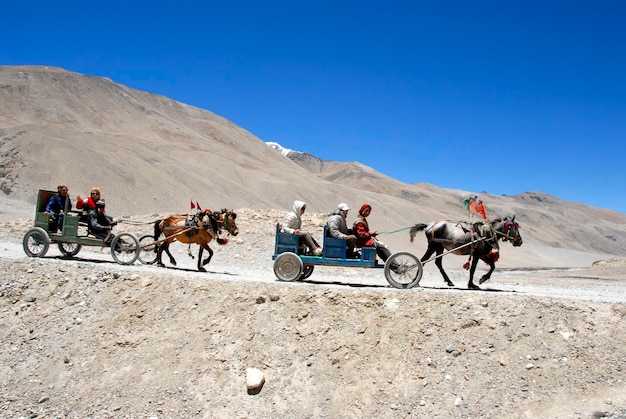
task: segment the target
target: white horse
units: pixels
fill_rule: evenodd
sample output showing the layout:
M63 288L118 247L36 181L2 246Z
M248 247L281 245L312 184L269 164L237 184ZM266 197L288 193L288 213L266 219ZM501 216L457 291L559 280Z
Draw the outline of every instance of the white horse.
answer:
M429 245L421 261L425 262L436 252L435 263L448 286L454 286L444 270L442 264L444 250L459 255L470 255L471 263L469 267L470 273L468 285L468 289L480 289L473 281L473 277L478 261L482 260L490 266L490 270L478 281L480 285L489 279L495 268L495 264L499 256L498 240L511 241L514 247L522 246L522 238L519 232L519 225L514 221L515 216L495 220L491 222L477 222L472 224L465 222L435 221L428 224L418 223L410 229L410 241L414 242L415 233L424 230Z

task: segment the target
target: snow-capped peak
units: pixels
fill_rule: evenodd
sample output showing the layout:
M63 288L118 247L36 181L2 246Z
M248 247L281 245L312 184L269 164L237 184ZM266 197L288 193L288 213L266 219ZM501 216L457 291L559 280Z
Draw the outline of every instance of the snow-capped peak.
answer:
M301 153L296 151L286 148L275 142L266 142L267 145L280 152L283 156L287 156L291 153Z

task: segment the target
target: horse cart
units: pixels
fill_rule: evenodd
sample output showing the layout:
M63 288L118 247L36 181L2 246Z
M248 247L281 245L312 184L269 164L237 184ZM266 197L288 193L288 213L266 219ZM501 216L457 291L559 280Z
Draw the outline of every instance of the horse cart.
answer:
M51 243L57 243L59 251L66 257L72 257L78 254L83 246L96 246L103 247L107 246L106 241L95 237L88 232L86 215L81 211L71 211L68 207L68 199L64 213L64 220L62 226L59 226L55 217L45 212L45 208L51 197L57 195L57 191L39 190L35 213L34 226L25 233L23 239L23 248L28 257L42 257L46 255ZM127 265L133 264L138 258L140 251L139 241L133 234L126 232L116 234L110 244L111 254L116 263Z
M396 288L405 289L411 288L418 284L422 276L423 270L423 265L417 257L407 252L400 252L392 254L383 265L377 262L375 247L366 247L360 248L360 258L346 258L347 244L346 240L328 237L324 228L323 253L319 256L307 254L305 247L300 245L298 236L280 231L280 225L276 225L276 231L274 256L274 273L279 280L286 281L304 280L312 275L315 265L370 268L379 268L384 269L384 275L389 284Z

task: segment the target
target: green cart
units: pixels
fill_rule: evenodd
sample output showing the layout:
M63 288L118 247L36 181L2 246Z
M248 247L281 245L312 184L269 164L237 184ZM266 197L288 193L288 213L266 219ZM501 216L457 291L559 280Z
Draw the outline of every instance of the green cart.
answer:
M89 234L87 226L87 214L80 211L69 211L66 204L63 226L58 226L56 221L52 215L44 211L51 197L57 195L57 191L39 190L35 213L34 226L27 231L23 238L23 248L28 257L42 257L46 255L51 243L57 243L60 252L67 257L72 257L78 254L83 246L110 247L112 256L116 263L127 265L133 264L138 258L140 251L139 241L132 233L124 232L116 235L109 245L103 240Z

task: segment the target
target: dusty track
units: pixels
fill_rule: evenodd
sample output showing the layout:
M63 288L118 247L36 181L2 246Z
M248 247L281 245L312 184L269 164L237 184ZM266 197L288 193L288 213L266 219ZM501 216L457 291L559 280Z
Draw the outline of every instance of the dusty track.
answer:
M86 248L75 259L67 260L52 246L46 258L30 260L22 252L20 240L29 222L5 225L0 232L0 268L0 415L7 417L151 417L318 417L587 417L599 412L617 417L626 413L624 373L626 366L626 340L622 331L626 310L626 285L623 260L604 263L584 270L497 270L483 291L466 291L466 272L453 266L464 261L454 256L445 263L457 288L447 289L434 266L426 265L422 289L396 290L388 286L380 269L317 268L308 282L280 283L272 273L273 220L242 214L239 221L242 234L225 247L214 246L216 253L207 273L198 273L185 245L172 245L179 267L166 269L143 265L123 266L113 263L107 249ZM246 368L261 368L267 381L259 394L247 394L245 383Z

